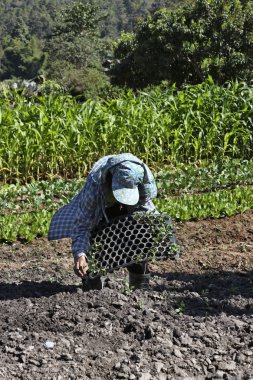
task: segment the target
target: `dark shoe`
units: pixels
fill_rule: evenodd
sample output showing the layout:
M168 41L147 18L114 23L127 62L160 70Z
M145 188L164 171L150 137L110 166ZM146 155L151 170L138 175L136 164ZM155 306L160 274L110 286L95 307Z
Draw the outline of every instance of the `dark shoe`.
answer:
M92 277L90 277L88 273L87 276L86 274L82 280L83 287L83 291L95 290L99 290L103 289L104 285L104 283L103 278L102 280L100 276Z
M148 289L149 287L150 273L143 274L131 272L129 270L129 288L134 290L137 289Z
M146 261L144 261L140 263L134 263L130 265L127 266L128 271L133 273L144 274L149 272L148 267L148 262Z

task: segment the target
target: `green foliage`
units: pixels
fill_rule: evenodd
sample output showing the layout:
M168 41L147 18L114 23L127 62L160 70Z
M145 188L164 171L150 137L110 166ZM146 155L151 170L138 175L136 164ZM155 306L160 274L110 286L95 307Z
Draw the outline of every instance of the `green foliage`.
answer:
M21 214L17 215L12 215L0 216L0 240L5 241L14 241L18 239L29 241L33 239L38 236L46 236L49 228L50 221L53 215L53 212L49 212L45 210L41 211L36 213Z
M240 187L230 190L224 190L201 194L183 195L177 198L157 199L155 202L156 207L163 213L168 214L174 219L180 220L201 219L210 217L217 218L221 218L227 216L231 216L237 213L240 213L253 208L253 189L250 187Z
M253 185L253 161L230 159L226 158L225 160L198 163L189 165L183 164L179 164L175 167L165 167L157 173L156 178L158 189L159 197L166 197L167 194L174 195L180 195L185 193L208 192L226 188L234 188L239 185Z
M184 195L177 197L171 197L155 200L155 204L158 210L165 214L170 214L173 219L180 220L192 220L207 218L220 218L233 215L253 208L253 189L250 187L244 187L231 190L224 190L212 193ZM44 209L39 211L33 212L0 215L0 240L13 241L17 239L30 240L39 235L47 235L50 221L54 212L52 209ZM172 247L172 255L177 252L178 246Z
M96 31L98 26L97 24L100 19L98 15L99 8L97 6L87 3L85 4L79 1L80 2L74 2L62 10L54 27L52 33L54 37L59 36L63 37L63 39L72 39L73 37L82 36L82 35L86 37L87 35L92 36L97 34Z
M84 4L80 2L75 2L62 10L55 22L52 34L48 40L47 45L48 56L46 68L49 78L56 80L69 92L74 95L84 93L87 97L97 93L99 87L103 87L107 81L102 69L100 54L103 50L102 40L99 36L99 22L101 18L98 7L91 4Z
M101 69L101 62L105 57L111 57L111 39L117 38L120 32L124 30L128 32L132 31L138 19L147 15L150 9L154 9L161 5L171 6L172 2L168 0L156 2L152 0L128 0L123 2L119 0L92 0L88 2L84 0L0 0L0 57L1 61L0 74L0 80L15 78L24 79L32 79L42 73L47 78L58 81L74 94L84 92L86 96L92 96L105 85L106 81ZM107 45L101 49L101 42ZM95 79L99 83L97 87L94 83Z
M160 168L156 175L159 191L158 197L155 201L157 209L164 214L170 214L174 219L183 220L206 218L219 218L232 215L253 208L253 190L251 185L253 177L253 161L237 161L229 160L224 163L211 161L201 166L197 166L197 163L185 166L181 165L168 168ZM71 200L81 189L83 185L83 180L74 180L68 181L61 179L56 179L49 181L32 182L26 185L1 185L0 190L0 240L13 241L18 238L26 240L30 240L38 235L46 235L53 212ZM171 226L167 224L157 229L153 222L155 216L151 214L147 219L151 224L158 243L165 238L171 236ZM171 245L171 254L175 253L178 247ZM232 180L235 187L230 188ZM223 189L218 191L220 183ZM137 221L140 215L136 214ZM95 251L100 247L94 247Z
M130 36L123 35L115 48L115 54L116 62L111 70L113 83L120 85L125 85L135 88L142 88L150 84L158 84L163 80L180 85L184 83L200 83L211 75L216 82L221 83L237 78L241 80L249 81L253 79L252 73L253 65L253 4L251 0L242 1L238 0L197 0L190 5L174 11L165 9L156 12L139 23L135 33Z
M163 166L154 172L158 189L158 197L163 200L169 197L178 197L185 195L213 192L218 190L229 189L252 185L253 183L253 161L237 160L227 160L223 162L205 162L201 164L178 164L175 166ZM0 215L5 215L12 212L19 213L26 213L30 211L38 211L42 209L55 210L67 203L80 191L84 183L83 179L64 180L59 178L46 181L33 181L29 184L23 185L19 184L13 185L2 185L0 188L0 205L1 211Z
M0 206L1 210L0 215L7 215L11 213L21 213L36 212L43 209L50 210L55 210L69 201L75 196L77 192L81 190L84 180L78 180L66 181L62 179L54 179L50 181L42 181L36 182L34 181L29 184L23 185L18 184L14 185L2 185L0 188Z
M43 54L38 38L30 36L27 26L21 18L17 18L16 23L16 27L9 36L5 37L3 45L2 62L0 70L0 79L21 78L29 79L39 74L42 69L45 62L45 54Z
M182 301L181 301L178 306L175 310L177 314L181 314L184 313L186 306L184 302Z
M174 88L155 88L149 91L133 94L130 90L117 99L110 98L106 100L88 101L83 104L69 96L50 94L29 99L14 91L4 91L0 98L1 105L0 120L1 135L0 146L0 177L6 181L20 178L25 181L61 175L66 178L83 177L90 169L93 163L103 155L129 151L138 156L151 166L167 163L186 163L212 159L223 159L227 157L248 159L252 157L253 142L252 135L253 92L251 87L239 82L229 83L226 87L216 86L211 81L195 86L186 86L180 92Z

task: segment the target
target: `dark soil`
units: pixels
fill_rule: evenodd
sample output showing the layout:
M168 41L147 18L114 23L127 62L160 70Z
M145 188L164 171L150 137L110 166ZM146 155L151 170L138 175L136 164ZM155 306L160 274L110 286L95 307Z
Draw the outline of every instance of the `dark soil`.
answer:
M152 276L149 290L130 290L127 281L127 270L121 270L109 275L107 287L100 291L83 292L79 280L72 272L72 261L69 241L49 242L44 239L37 239L26 245L18 242L12 245L1 245L0 254L1 279L0 284L0 379L33 379L83 379L106 380L123 379L134 380L199 379L253 379L253 210L243 214L228 218L176 224L177 237L182 247L182 257L176 261L169 261L152 265Z

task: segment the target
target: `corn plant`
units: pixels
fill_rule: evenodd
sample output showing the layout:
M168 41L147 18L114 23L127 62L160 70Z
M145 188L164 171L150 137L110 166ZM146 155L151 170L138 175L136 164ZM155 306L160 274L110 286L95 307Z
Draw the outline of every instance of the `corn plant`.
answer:
M94 162L103 155L124 152L133 152L152 167L161 167L166 163L172 164L198 162L205 160L232 158L251 159L253 147L252 131L253 127L253 88L243 83L235 82L220 87L209 81L195 86L186 86L180 90L174 88L155 88L135 93L129 90L116 99L89 100L82 104L68 95L56 95L51 94L28 99L20 93L4 91L0 96L0 178L6 182L21 180L25 182L58 177L71 178L80 178L87 174Z

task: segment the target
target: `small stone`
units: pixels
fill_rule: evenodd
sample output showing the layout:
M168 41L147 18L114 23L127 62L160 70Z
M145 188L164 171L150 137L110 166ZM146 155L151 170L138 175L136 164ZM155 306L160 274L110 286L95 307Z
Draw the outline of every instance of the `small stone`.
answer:
M209 365L208 368L209 372L214 373L216 369L217 368L213 365Z
M45 342L44 345L47 349L51 349L54 348L55 344L54 342L48 340L48 341Z
M155 335L154 332L154 331L151 326L147 326L145 329L145 339L150 339Z
M159 373L164 366L165 365L161 362L157 362L156 361L155 366L157 373Z
M119 354L125 354L125 351L122 349L118 349L115 351Z
M34 350L34 346L32 345L27 346L25 349L21 350L24 352L22 353L26 353L25 354L30 352Z
M245 362L245 356L243 354L239 353L238 355L237 353L235 360L237 363L241 363Z
M181 369L176 365L174 365L174 370L175 374L179 376L180 378L184 378L188 376L188 375L185 371Z
M130 358L131 360L132 361L136 363L139 363L141 360L142 356L139 354L134 353Z
M215 362L216 361L222 361L223 359L221 355L214 355Z
M26 304L28 308L32 308L34 304L32 303L30 299L26 299Z
M70 343L67 339L63 338L62 337L61 341L65 346L69 348L71 344Z
M152 377L150 373L142 373L139 379L140 380L151 380Z
M129 379L130 380L135 380L136 378L137 377L133 374L130 374Z
M21 334L17 333L16 332L15 338L18 340L23 340L23 336Z
M191 292L191 294L193 297L200 298L200 294L196 292Z
M73 360L73 358L70 354L66 353L64 354L62 354L61 357L62 360L69 361Z
M20 361L23 363L27 362L26 361L26 355L21 355L20 357Z
M172 348L173 347L173 343L170 339L166 339L165 343L167 347L168 348Z
M123 301L120 301L112 303L112 307L113 306L117 309L122 309L124 305L124 302Z
M16 351L16 349L8 346L6 344L5 348L5 352L8 353L15 353Z
M244 351L244 354L247 356L252 356L253 355L253 351L249 350L245 350L247 351Z
M117 375L117 379L124 379L128 378L128 374L123 372L118 372L120 373L117 373L116 377Z
M36 366L40 366L40 362L39 361L32 358L30 358L29 361L30 364L32 364Z
M37 332L33 332L32 335L32 337L36 340L40 339L39 338L39 334Z
M219 369L216 373L216 377L219 378L223 379L225 375L225 372L220 370Z
M180 339L182 345L185 346L191 346L192 342L192 338L190 337L186 334L185 334L181 336Z
M223 363L225 362L219 363L218 367L220 370L227 371L234 371L236 368L236 363L233 361L229 361L231 362Z
M132 347L128 345L128 343L122 347L122 349L127 350L131 350ZM111 352L112 354L114 353L112 352ZM108 352L109 354L109 351Z
M173 335L175 338L179 338L182 334L181 330L177 327L175 327L173 331Z
M182 358L182 354L176 347L173 351L174 355L179 358Z
M240 320L236 320L234 323L236 328L238 329L236 330L238 330L242 329L245 325L245 322L244 322Z

